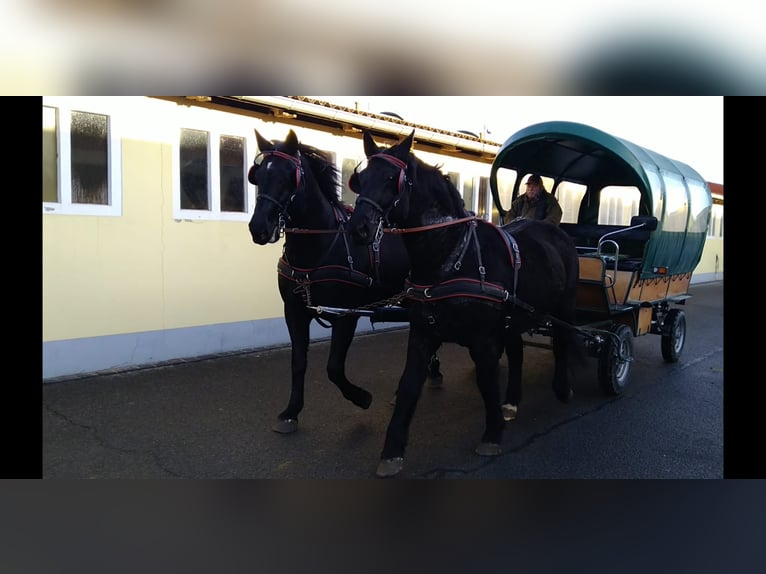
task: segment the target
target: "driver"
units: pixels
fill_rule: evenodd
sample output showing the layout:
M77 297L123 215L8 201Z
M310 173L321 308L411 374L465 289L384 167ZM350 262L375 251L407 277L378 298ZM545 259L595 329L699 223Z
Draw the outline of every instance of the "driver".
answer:
M526 187L526 192L518 197L512 204L509 210L508 215L511 220L519 218L528 219L536 219L545 221L554 225L558 225L562 217L562 210L556 198L544 188L541 177L537 174L531 174L525 183Z

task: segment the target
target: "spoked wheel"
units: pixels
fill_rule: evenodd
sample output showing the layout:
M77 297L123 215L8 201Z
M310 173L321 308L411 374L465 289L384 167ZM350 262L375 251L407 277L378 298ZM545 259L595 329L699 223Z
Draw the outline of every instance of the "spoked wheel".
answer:
M663 326L661 338L661 346L662 356L665 362L672 363L677 362L684 347L686 335L686 326L685 313L681 309L673 308L667 314Z
M608 395L620 395L628 383L633 357L633 337L631 329L625 324L613 323L609 330L614 335L608 337L598 361L598 381L604 393Z

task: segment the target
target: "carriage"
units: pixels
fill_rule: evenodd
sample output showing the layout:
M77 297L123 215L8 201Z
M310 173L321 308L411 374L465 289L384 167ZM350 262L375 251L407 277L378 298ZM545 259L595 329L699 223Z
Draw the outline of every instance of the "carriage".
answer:
M670 363L678 361L686 340L686 318L682 307L688 298L692 274L701 257L712 207L712 196L706 181L690 166L590 126L573 122L553 121L528 126L508 138L497 153L490 171L490 190L501 224L527 173L540 174L565 211L560 228L573 238L578 252L579 266L575 328L581 333L590 354L598 359L598 382L604 392L612 396L621 393L628 383L633 357L633 338L649 334L660 335L661 356ZM549 335L548 325L543 324L531 331L527 342L534 344L534 335Z
M485 405L485 427L475 452L482 456L499 456L505 423L515 419L522 396L523 334L550 336L554 359L552 388L557 399L566 404L573 398L568 363L583 347L598 359L598 382L607 394L620 394L628 383L633 354L633 337L649 333L662 335L662 357L670 363L678 360L686 338L685 314L678 308L688 297L692 273L702 254L713 201L706 182L690 167L585 125L568 122L550 122L526 127L506 141L493 160L489 181L501 226L467 211L461 194L448 176L412 153L415 131L392 146L378 146L369 130L362 134L366 159L351 175L348 187L358 195L351 215L339 214L331 167L326 157L298 144L293 132L278 146L258 136L260 150L269 160L252 166L249 180L259 186L259 200L249 227L254 242L261 244L277 239L286 221L306 217L306 228L292 230L293 235L312 235L289 249L286 241L283 261L293 261L285 271L280 260L279 283L293 344L293 380L290 404L278 417L277 432L295 432L302 403L309 321L325 316L346 327L334 333L327 373L348 400L365 409L370 405L370 394L346 380L343 361L359 316L388 321L392 315L409 321L407 353L376 475L389 478L402 470L411 419L441 343L451 342L467 348L476 368L476 383ZM565 202L566 216L560 226L532 219L504 222L503 199L514 199L525 176L535 172L552 183L551 191ZM375 285L380 253L391 237L400 236L407 256L395 267L408 267L401 291L381 300L366 290L343 294L337 290L359 272L355 265L370 259L367 287ZM503 398L497 384L498 362L504 353L508 359L508 380ZM343 264L325 265L336 247L341 250ZM329 222L318 228L314 216L325 211ZM365 249L352 257L351 244ZM323 293L330 279L336 286ZM330 266L334 277L324 277Z

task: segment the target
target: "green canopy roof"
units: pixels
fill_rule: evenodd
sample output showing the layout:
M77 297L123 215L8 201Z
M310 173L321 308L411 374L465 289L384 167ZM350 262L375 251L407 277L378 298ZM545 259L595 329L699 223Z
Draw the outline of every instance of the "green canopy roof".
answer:
M712 205L712 197L706 181L692 168L686 164L585 124L562 121L553 121L531 125L517 132L505 141L496 155L490 174L490 186L496 205L501 212L510 207L500 205L497 187L497 171L502 168L513 169L521 175L532 172L553 178L557 182L565 180L586 185L590 192L597 193L606 186L635 186L641 194L639 215L655 215L658 220L658 228L647 247L647 270L653 266L664 266L676 273L691 272L698 263L703 249Z

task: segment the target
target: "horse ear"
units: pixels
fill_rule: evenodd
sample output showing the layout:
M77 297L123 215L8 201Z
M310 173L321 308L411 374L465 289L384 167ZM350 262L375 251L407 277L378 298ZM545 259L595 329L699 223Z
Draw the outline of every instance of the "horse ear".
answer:
M254 129L259 151L269 151L274 149L274 144L269 140L265 138L259 133L257 129Z
M299 141L297 136L294 131L295 130L290 129L286 137L285 142L287 145L296 147L296 149L299 144Z
M414 128L408 137L403 140L400 144L401 149L403 149L408 154L413 144L415 131Z
M408 136L398 143L391 147L389 151L393 155L406 162L410 152L413 143L415 130L413 129L409 136Z
M284 152L290 155L296 155L299 147L299 141L297 136L291 128L285 139L281 148Z
M370 132L365 130L363 134L364 148L365 153L367 157L377 154L380 150L374 141Z

